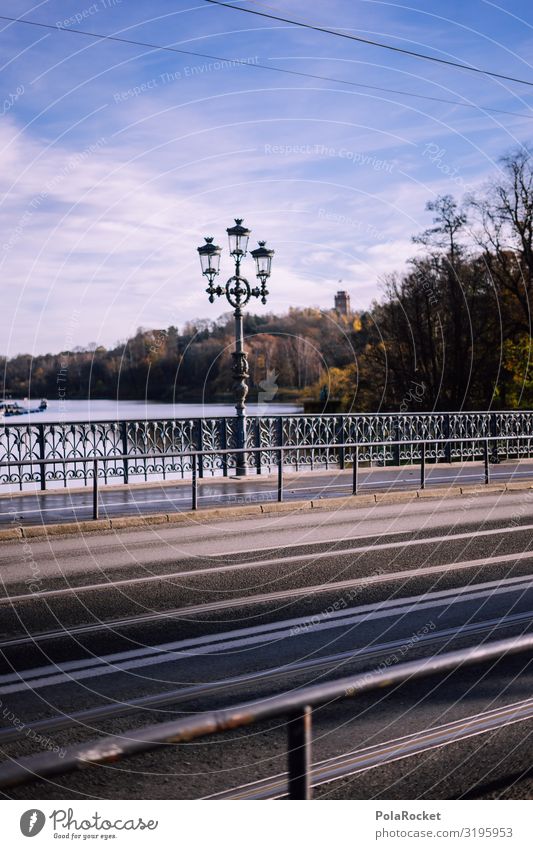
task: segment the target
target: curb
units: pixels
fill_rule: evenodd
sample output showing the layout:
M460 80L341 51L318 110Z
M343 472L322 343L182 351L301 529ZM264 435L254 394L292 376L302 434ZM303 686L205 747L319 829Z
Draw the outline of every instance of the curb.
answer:
M428 499L442 497L458 497L463 494L461 486L451 486L440 489L431 489L417 490L417 498L422 499Z
M0 542L6 541L53 537L132 528L144 528L156 525L194 525L207 523L214 520L233 519L271 515L290 514L313 510L330 510L346 508L363 508L378 504L382 505L414 502L418 499L432 499L456 497L533 490L533 482L519 482L519 483L459 486L391 493L379 493L364 495L350 495L339 497L316 499L307 501L273 502L177 513L164 513L44 525L18 526L0 530Z
M521 483L517 482L518 483L513 483L505 484L505 490L508 491L529 490L533 489L533 483L529 483L525 482Z

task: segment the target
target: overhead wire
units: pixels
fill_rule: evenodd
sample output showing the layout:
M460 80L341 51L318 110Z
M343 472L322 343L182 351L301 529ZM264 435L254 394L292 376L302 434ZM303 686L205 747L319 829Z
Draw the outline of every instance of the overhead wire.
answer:
M463 101L429 95L425 95L404 90L356 82L336 77L284 68L251 61L247 59L230 58L212 54L202 53L172 46L152 43L115 35L109 35L21 18L16 18L0 14L0 20L53 30L59 33L69 33L89 37L97 40L115 42L157 51L163 51L221 62L232 63L245 67L254 68L304 78L375 91L472 109L478 111L529 119L533 118L533 114L522 113L490 107L481 106Z
M453 67L533 87L533 81L523 79L451 60L399 47L348 33L342 30L337 30L288 18L259 10L235 5L219 0L204 0L210 4L231 9L307 29L362 43L420 59L442 64Z

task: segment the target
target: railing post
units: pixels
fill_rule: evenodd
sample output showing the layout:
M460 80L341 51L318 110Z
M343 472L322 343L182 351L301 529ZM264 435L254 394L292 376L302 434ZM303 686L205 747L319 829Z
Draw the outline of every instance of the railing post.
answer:
M277 488L277 501L282 503L283 499L283 450L281 447L278 452L278 465Z
M221 433L221 448L225 451L228 445L227 432L228 422L225 416L222 422ZM222 472L224 477L228 477L228 456L225 452L222 455Z
M93 520L97 520L99 517L98 489L98 460L94 458L93 463Z
M498 433L497 420L496 414L490 413L489 428L490 436L495 437L499 435ZM492 462L497 463L499 458L499 451L498 444L497 440L493 440L492 445ZM508 448L505 454L508 455ZM517 447L517 457L518 455L518 445Z
M254 421L254 439L256 448L260 448L261 442L261 433L259 416L257 416ZM261 473L261 451L257 451L255 454L256 471L259 476Z
M195 444L196 450L201 452L203 448L203 441L202 420L197 418L196 423L196 427ZM198 459L198 473L200 478L203 478L203 455L199 455L197 459Z
M336 438L336 442L342 444L344 443L344 435L343 418L341 415L335 429ZM339 447L338 451L339 463L339 467L341 471L345 469L345 447Z
M311 742L312 710L310 706L305 706L297 713L289 717L288 726L288 795L290 800L310 800L312 795L311 790Z
M121 430L122 452L123 456L128 454L128 442L127 421L121 421ZM129 474L128 461L125 457L124 461L124 484L129 484Z
M198 487L197 472L197 455L193 453L191 456L192 480L192 510L197 510Z
M39 456L41 460L45 460L45 449L44 430L44 426L42 423L38 425L38 434ZM46 466L43 462L40 466L40 486L41 490L46 490ZM64 467L64 472L66 475L66 471Z
M487 486L490 482L490 478L489 455L489 441L485 439L484 444L484 473L485 483Z
M244 415L237 415L234 420L235 432L235 445L237 452L235 455L236 460L235 471L236 476L246 476L248 470L247 467L247 454L242 449L246 449L247 437L247 417Z
M425 476L426 454L426 443L422 441L421 448L421 456L420 479L420 489L423 490L425 489Z
M450 440L450 415L445 413L444 418L444 434L447 441L445 445L445 462L451 464L452 462L452 444L449 440Z
M276 431L276 442L273 444L280 446L282 449L284 446L284 439L283 424L283 420L281 416L278 416L277 419L275 433Z
M395 414L393 429L393 433L394 441L398 443L392 446L393 460L393 465L398 468L401 464L400 457L400 449L401 447L399 443L400 437L400 427L399 418L398 414Z
M358 491L358 475L359 453L359 446L355 445L353 451L353 468L352 491L352 495L357 495Z

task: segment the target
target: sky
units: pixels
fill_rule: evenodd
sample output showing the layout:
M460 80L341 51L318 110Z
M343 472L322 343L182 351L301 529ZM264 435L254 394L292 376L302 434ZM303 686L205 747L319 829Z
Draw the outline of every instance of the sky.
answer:
M0 129L0 257L1 267L0 354L56 352L94 343L109 347L144 328L162 328L201 318L213 320L230 309L224 300L209 304L196 250L208 235L223 247L220 281L232 275L225 230L239 216L252 231L251 248L262 238L275 250L267 307L252 301L249 310L280 312L292 306L332 307L335 290L347 289L354 309L364 309L380 296L384 274L402 270L418 249L410 238L432 224L425 204L443 193L463 198L499 176L501 155L533 140L533 87L459 69L209 3L178 0L107 0L29 3L24 0L3 0L1 15L52 25L52 30L0 19L1 114ZM533 14L528 0L495 3L484 0L418 0L413 5L375 0L244 2L234 4L532 81ZM78 29L187 51L180 53L91 38L67 30ZM336 83L258 68L258 64L338 79ZM453 105L363 86L456 101ZM253 260L246 258L242 273L255 282Z

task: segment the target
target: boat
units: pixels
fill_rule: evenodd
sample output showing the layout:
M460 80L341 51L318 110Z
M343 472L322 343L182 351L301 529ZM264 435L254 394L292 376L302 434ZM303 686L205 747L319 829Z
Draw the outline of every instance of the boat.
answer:
M34 408L22 406L18 401L11 398L4 398L4 400L0 402L0 418L3 418L34 413L42 412L46 410L48 406L48 402L46 398L41 398L39 406ZM24 401L30 403L29 399L25 398Z
M6 417L21 415L29 411L22 407L18 402L9 401L5 401L0 404L0 410L2 410L3 416Z

